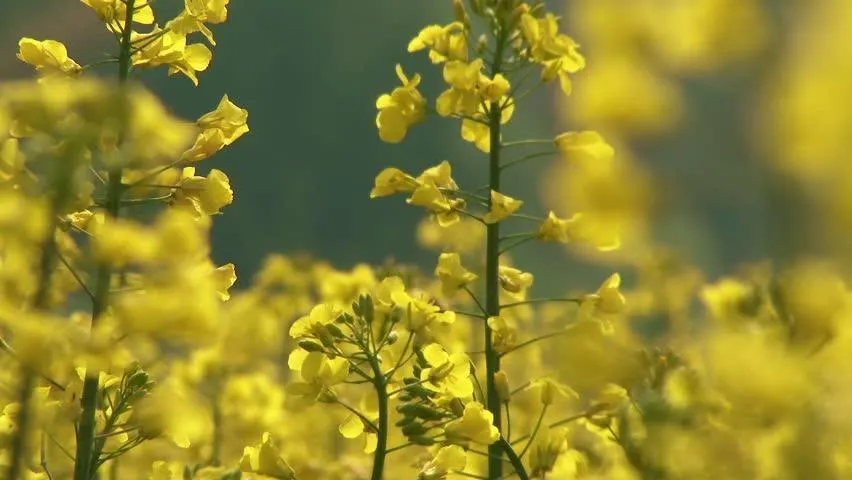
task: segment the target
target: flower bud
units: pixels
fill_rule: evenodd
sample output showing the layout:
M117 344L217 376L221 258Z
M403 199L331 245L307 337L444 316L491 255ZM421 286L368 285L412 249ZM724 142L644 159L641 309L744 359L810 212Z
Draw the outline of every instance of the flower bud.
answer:
M485 34L479 36L476 44L475 49L477 56L483 56L487 50L488 38Z
M300 340L298 343L298 347L309 352L320 352L324 351L323 346L309 340Z
M461 417L464 415L464 411L465 407L461 400L457 398L455 398L450 402L449 406L451 410L456 417Z
M516 7L512 12L509 23L509 29L514 28L519 22L522 16L530 12L529 6L525 3L522 3Z
M387 335L386 344L388 345L392 345L396 343L399 339L399 335L397 331L392 331Z
M498 397L502 403L508 403L510 400L510 390L507 375L502 369L494 374L494 384Z
M334 338L328 329L326 325L315 327L315 332L314 332L324 347L331 348L334 346Z
M466 30L470 29L470 19L467 13L461 0L453 0L453 8L455 20L462 23Z

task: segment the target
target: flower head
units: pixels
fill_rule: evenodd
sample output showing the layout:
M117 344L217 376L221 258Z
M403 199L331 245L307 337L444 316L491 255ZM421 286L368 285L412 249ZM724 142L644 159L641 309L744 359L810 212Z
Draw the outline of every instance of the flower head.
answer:
M396 69L397 75L403 86L395 88L390 94L383 94L377 99L376 106L379 111L376 118L376 125L379 131L379 135L382 140L389 143L400 143L406 135L409 128L423 119L425 115L426 100L417 89L421 79L417 73L410 80L405 74L401 66L397 64Z

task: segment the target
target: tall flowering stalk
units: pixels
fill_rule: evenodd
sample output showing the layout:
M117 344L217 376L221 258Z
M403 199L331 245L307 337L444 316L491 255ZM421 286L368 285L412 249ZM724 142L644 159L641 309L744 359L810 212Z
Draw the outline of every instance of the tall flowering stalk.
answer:
M93 453L95 445L96 423L96 414L98 407L99 372L86 370L81 401L82 411L77 435L74 474L74 480L87 480L93 477L93 472L96 468ZM118 81L122 85L126 82L130 73L132 48L131 35L136 8L134 4L127 4L124 9L123 28L119 29L120 34L118 60ZM96 328L97 323L108 308L113 271L111 265L105 262L98 266L96 274L96 281L92 303L92 328ZM119 165L111 168L108 172L105 208L105 216L109 219L116 219L120 216L123 168Z
M216 109L200 117L194 125L171 117L153 95L130 79L134 68L167 66L169 74L181 73L197 85L197 73L206 69L213 53L203 43L188 43L189 36L200 32L212 45L214 36L207 25L225 22L228 2L187 1L178 16L159 27L151 3L134 0L83 0L116 38L118 53L106 60L82 66L72 59L61 41L24 38L19 41L18 59L35 67L39 79L0 88L0 139L4 160L14 160L0 187L3 197L25 194L21 201L35 209L24 226L38 222L40 260L34 263L35 292L3 292L0 304L3 325L8 328L11 341L3 346L22 362L20 392L7 479L18 480L34 467L28 447L35 431L41 433L40 471L49 478L47 439L74 461L69 471L54 474L77 480L93 480L107 463L117 476L116 460L147 440L163 437L184 448L190 445L189 437L177 425L173 410L182 405L164 401L169 397L141 365L140 348L161 341L198 342L210 337L235 278L233 265L215 266L210 262L206 234L211 218L234 200L227 176L215 169L207 176L196 175L195 163L208 158L247 132L247 113L224 96ZM84 294L91 302L90 322L80 323L81 311L66 319L55 312L64 310L72 294ZM108 64L118 65L117 86L83 76L86 70ZM164 207L153 222L123 210L159 204ZM30 253L13 249L4 238L2 254L7 263ZM71 425L73 446L65 446L62 436ZM35 347L53 351L36 355ZM29 303L30 307L19 312L19 305ZM50 200L39 204L39 196Z
M604 313L619 314L624 304L617 273L599 292L575 298L547 299L526 299L534 275L509 266L505 260L508 251L532 240L589 244L603 251L618 247L618 232L594 227L596 218L578 213L565 220L550 212L535 231L501 235L501 223L513 218L537 219L519 212L524 202L504 193L503 171L529 160L580 151L588 163L610 161L612 149L595 132L569 132L547 140L503 141L504 128L516 109L518 101L543 84L557 81L565 95L571 92L570 75L586 66L574 40L559 32L559 20L540 3L532 5L519 1L471 0L466 6L459 0L453 2L455 21L445 25L432 25L423 29L408 45L410 53L426 49L433 64L443 64L443 77L449 88L437 97L434 112L440 116L461 120L461 136L487 156L487 194L461 189L452 177L449 161L431 168L416 177L396 168L385 169L376 178L372 198L401 193L410 194L407 203L425 208L441 227L450 228L466 217L485 225L484 272L481 276L483 299L477 298L475 285L480 276L464 268L459 252L442 252L435 272L448 299L452 300L458 291L466 292L480 312L466 315L481 322L485 358L483 410L497 435L488 441L487 479L502 478L505 461L521 479L529 477L522 459L536 438L548 402L522 451L516 452L508 435L511 427L503 422L503 407L507 415L511 394L500 360L508 353L555 334L518 342L514 309L528 304L559 301L579 304L580 318L607 327ZM420 76L407 77L398 65L397 73L403 85L378 99L376 122L381 139L393 143L403 140L410 128L422 120L429 111L426 100L418 90ZM506 150L541 145L545 149L506 160ZM535 85L526 85L532 69L540 67L540 81ZM442 478L448 469L423 474L423 478ZM485 31L475 44L471 44L476 26ZM468 399L456 399L467 406L476 404ZM446 443L456 444L449 434ZM473 22L466 8L474 13Z

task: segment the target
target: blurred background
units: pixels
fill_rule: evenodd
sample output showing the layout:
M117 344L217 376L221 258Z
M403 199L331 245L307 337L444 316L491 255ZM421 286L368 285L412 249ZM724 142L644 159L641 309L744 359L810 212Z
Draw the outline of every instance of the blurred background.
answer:
M236 263L238 274L247 279L269 252L308 252L345 269L359 262L381 263L389 257L433 269L436 254L417 246L415 231L423 212L407 207L400 196L370 201L368 194L376 174L389 165L416 173L447 158L460 184L484 184L484 156L459 138L457 122L433 118L413 128L403 144L382 144L374 126L376 97L397 85L394 64L424 75L423 91L432 102L441 89L440 71L421 54L406 54L407 42L426 24L451 21L450 0L290 1L233 0L226 24L214 26L217 43L212 63L195 88L186 78L167 78L164 69L140 72L141 78L179 115L190 120L214 108L223 93L248 110L251 133L198 167L203 172L215 167L229 174L236 200L215 223L213 240L215 261ZM810 215L790 181L762 158L772 152L757 143L762 97L787 53L794 2L749 0L641 1L580 1L547 3L564 7L566 33L577 38L590 66L576 76L575 93L565 101L552 87L540 90L515 112L506 139L544 138L569 129L598 130L650 177L654 201L647 211L653 243L665 245L713 278L739 265L771 256L781 260L814 246L807 233ZM92 63L113 50L113 41L92 12L77 0L0 0L0 81L31 77L31 69L14 57L21 36L62 40L79 64ZM520 248L514 256L515 263L535 273L541 293L589 284L588 276L576 283L580 270L601 278L612 265L596 266L568 255L563 247ZM549 162L534 163L514 170L506 183L507 193L527 201L526 212L545 215L560 187ZM167 19L180 9L179 0L157 0L157 13Z

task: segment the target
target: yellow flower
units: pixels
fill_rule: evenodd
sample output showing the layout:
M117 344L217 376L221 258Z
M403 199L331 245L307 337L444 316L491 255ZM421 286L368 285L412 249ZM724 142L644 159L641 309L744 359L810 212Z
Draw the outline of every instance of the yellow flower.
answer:
M133 62L134 66L155 67L162 65L168 65L168 75L172 75L178 72L185 74L197 87L198 83L197 72L206 70L212 58L212 53L209 48L202 44L195 44L187 45L186 36L179 34L174 31L155 28L151 33L133 35L133 41L142 43L146 45L133 55Z
M171 30L164 30L156 26L151 32L144 33L132 32L131 37L132 42L143 46L136 51L132 57L132 61L135 66L141 66L154 67L178 61L182 58L186 45L186 36L178 34Z
M503 220L508 217L522 206L524 202L492 190L491 195L490 210L484 215L483 220L487 223L495 223Z
M600 251L611 251L620 248L621 244L620 228L618 224L602 219L596 220L582 213L577 213L567 220L565 226L568 239L572 242L587 244Z
M219 129L212 129L203 131L198 134L194 143L190 148L182 154L181 159L188 162L199 161L208 158L223 148L226 143L225 135L223 131Z
M227 264L217 267L213 270L212 275L214 283L218 286L217 291L219 297L222 301L226 301L230 299L230 294L229 290L233 286L237 279L235 268L235 265L231 263L227 263Z
M578 399L579 395L572 389L566 385L564 385L549 377L542 377L531 381L529 389L538 392L539 400L543 406L548 406L554 403L557 395L561 397L568 398Z
M289 354L288 363L290 369L299 372L299 377L287 385L287 392L294 396L316 398L331 387L345 381L349 373L349 364L346 358L340 356L332 358L321 352L310 352L300 349L295 349Z
M435 274L441 282L443 293L447 296L452 296L457 290L474 281L479 277L467 270L462 266L460 256L456 253L444 253L439 256L438 264L435 270Z
M522 271L518 269L500 264L498 271L499 281L502 288L514 298L521 300L525 298L527 290L531 287L534 281L534 277L532 273Z
M418 475L417 480L437 480L445 478L451 471L463 471L467 462L467 457L463 448L457 445L442 446L430 461L423 465Z
M445 427L445 431L448 438L463 440L468 440L483 445L489 445L495 442L500 438L500 434L497 428L493 424L493 414L487 410L479 402L470 402L465 405L464 412L462 417L450 423Z
M461 121L461 137L466 141L473 143L481 152L490 153L490 129L488 125L481 122L466 118ZM514 110L514 103L506 103L505 97L498 102L502 105L506 105L502 108L501 115L501 124L506 124L512 117ZM479 119L483 119L487 118L486 111L484 107L480 103L475 117Z
M359 416L351 413L339 426L339 431L344 438L351 439L355 439L364 436L365 440L364 453L373 453L377 445L377 432ZM378 418L378 403L377 396L372 392L362 397L360 404L359 412L374 424Z
M197 72L203 71L207 69L212 59L212 53L208 47L200 43L186 46L180 59L174 62L169 63L168 74L170 76L178 72L182 73L193 82L196 87L198 84Z
M489 102L494 102L503 101L505 96L510 91L510 83L502 74L498 74L491 79L484 75L480 76L478 88L483 99Z
M537 18L527 12L521 16L521 31L529 47L528 51L531 60L543 66L542 81L549 82L558 77L563 92L567 95L571 93L571 82L568 76L569 73L575 73L585 67L585 59L577 50L579 45L571 38L558 32L559 27L556 17L551 13L547 13L544 18Z
M80 0L86 5L93 9L100 20L108 25L123 29L124 24L126 17L126 8L128 3L132 4L133 12L133 22L144 25L149 25L154 23L155 19L153 10L147 0Z
M554 466L561 455L565 453L568 449L568 430L565 428L545 428L547 429L539 433L530 450L530 475L537 477L542 477L553 470Z
M614 273L604 281L595 293L591 294L587 294L582 297L580 303L580 312L581 318L600 320L606 333L611 333L612 329L612 318L621 314L625 311L626 303L625 298L619 290L621 280L619 273Z
M560 151L567 159L577 161L603 161L612 159L615 152L614 148L608 144L598 132L592 131L583 131L581 132L566 132L558 135L555 139L555 144Z
M452 177L452 169L450 163L445 160L439 164L423 171L416 179L417 182L421 183L430 183L440 188L450 190L458 190L458 185Z
M156 234L150 229L130 220L118 219L111 219L105 222L101 218L90 230L92 237L92 247L97 259L102 262L106 262L115 267L122 267L132 264L138 265L152 262L156 259L159 249L159 240Z
M488 318L487 323L491 330L492 340L495 350L499 353L503 353L514 347L517 343L517 327L516 323L512 318L505 316L493 316Z
M700 297L708 311L715 320L732 323L736 323L750 316L746 313L747 309L745 307L758 296L754 285L732 278L724 278L713 284L705 285L700 292Z
M268 476L278 480L293 480L296 478L293 470L281 456L277 447L274 443L269 432L263 432L261 444L255 447L245 447L240 463L240 469L244 472Z
M383 313L390 313L396 304L394 300L394 295L399 295L398 292L405 293L405 286L401 278L395 276L391 276L385 278L375 286L371 294L373 298L374 306L376 312Z
M339 314L339 310L331 304L320 304L313 307L308 315L298 318L292 325L289 332L290 336L295 339L312 335L317 335L318 329L326 325L333 323Z
M455 313L452 311L442 311L440 307L430 302L428 298L421 294L417 295L411 295L402 289L398 289L391 292L391 298L404 312L405 327L412 332L422 332L435 322L446 324L452 324L455 320Z
M211 129L217 129L222 131L224 140L224 145L229 145L249 131L247 120L248 114L247 110L239 107L230 101L227 95L224 95L215 110L205 114L198 119L196 123L203 131Z
M211 45L216 45L212 32L204 23L218 24L223 23L227 18L227 6L230 0L184 0L184 10L176 17L166 24L166 28L175 32L181 35L189 35L196 32L202 33Z
M459 221L459 216L456 207L463 204L463 200L450 200L442 193L438 187L430 183L426 183L416 188L410 197L405 201L409 204L422 207L426 209L435 216L439 224L443 227L449 226Z
M445 64L443 70L443 77L450 88L442 93L436 100L436 109L439 114L444 117L455 114L462 115L472 115L477 112L481 98L478 89L483 63L482 59L477 58L469 64L462 61L450 61Z
M187 386L171 380L164 384L160 384L148 395L134 405L133 418L139 423L141 435L148 438L164 436L181 448L188 448L193 440L197 441L205 436L209 431L209 415L201 406L200 400Z
M430 25L422 29L415 38L410 41L407 50L411 53L429 48L429 59L435 64L450 60L466 61L468 57L467 42L467 32L462 22L453 22L445 26Z
M547 217L536 232L536 238L545 241L564 243L568 243L569 239L568 234L568 230L569 220L562 219L558 218L554 212L550 211Z
M470 360L467 355L460 353L449 354L438 344L432 343L422 349L422 354L429 366L421 371L420 378L425 388L442 394L443 398L439 399L438 403L446 403L453 399L467 400L472 398L473 392L473 385L470 379Z
M417 228L417 240L423 246L433 250L442 251L450 250L464 254L475 253L483 248L486 228L474 218L465 217L453 226L447 227L442 227L427 219L420 222Z
M207 177L195 176L195 167L186 167L183 171L183 176L175 193L174 204L179 205L187 205L200 215L212 215L220 213L221 209L233 202L233 192L230 186L228 176L218 169L212 169Z
M417 89L421 79L417 73L410 80L405 74L400 65L396 65L396 73L402 84L402 87L397 87L389 94L383 94L377 99L376 107L379 111L376 118L376 125L379 131L379 135L382 140L389 143L400 143L404 138L409 128L423 119L425 115L426 100Z
M411 193L417 188L418 182L415 178L396 168L386 168L379 173L375 178L374 187L370 193L370 198L375 198L389 196L398 193Z
M35 67L37 73L44 76L53 75L74 75L79 74L82 70L81 66L68 56L67 49L63 43L53 40L48 40L40 41L27 37L19 39L17 58L26 63Z

